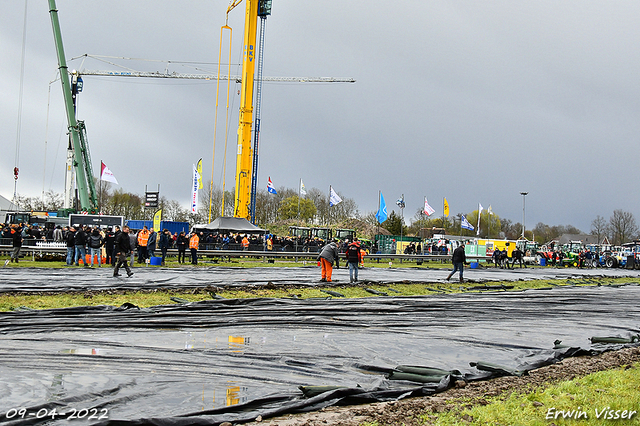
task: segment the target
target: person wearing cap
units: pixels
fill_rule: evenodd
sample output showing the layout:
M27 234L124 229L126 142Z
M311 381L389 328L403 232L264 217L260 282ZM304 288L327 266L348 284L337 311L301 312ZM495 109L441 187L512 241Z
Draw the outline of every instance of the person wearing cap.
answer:
M362 254L359 241L355 238L354 241L347 246L346 253L346 258L349 271L350 282L353 283L358 281L358 272L359 264L362 259Z
M339 268L339 253L337 243L333 241L323 247L318 257L321 263L321 282L332 282L332 275L333 263L336 262L336 268Z

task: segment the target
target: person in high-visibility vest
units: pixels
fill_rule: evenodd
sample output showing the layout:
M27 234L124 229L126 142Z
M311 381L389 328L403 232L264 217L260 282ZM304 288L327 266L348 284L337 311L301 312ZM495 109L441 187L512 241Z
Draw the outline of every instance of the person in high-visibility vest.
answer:
M193 265L197 265L197 251L199 247L199 241L200 239L196 232L192 232L191 236L189 240L189 246L191 254L191 262Z
M148 241L150 233L147 226L144 226L142 230L138 233L137 237L138 257L138 263L144 263L148 256L147 253L147 249Z
M249 249L249 240L247 236L245 235L242 240L242 243L241 241L243 251L245 251Z

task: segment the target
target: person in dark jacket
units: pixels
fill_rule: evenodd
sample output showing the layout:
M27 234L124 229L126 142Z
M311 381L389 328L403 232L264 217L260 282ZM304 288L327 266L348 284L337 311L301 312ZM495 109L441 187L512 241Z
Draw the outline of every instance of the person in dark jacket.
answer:
M99 227L95 227L91 233L88 239L88 243L91 260L90 266L93 267L94 261L94 256L97 256L97 261L98 267L101 267L102 259L101 250L104 240L101 233Z
M466 245L462 241L460 245L453 252L452 257L452 261L454 268L452 272L448 275L447 280L448 281L456 271L459 271L459 281L463 283L463 266L466 262L466 258L464 246Z
M114 232L111 227L108 227L104 238L104 243L106 255L106 263L113 265L115 264L114 257L114 252L115 240L116 236Z
M132 251L131 242L129 235L129 227L125 225L120 233L116 239L115 244L115 248L117 259L117 263L116 263L113 276L115 277L120 276L118 273L120 267L124 266L124 267L127 272L127 276L130 277L134 274L133 273L127 263L127 258Z
M520 268L523 268L523 257L524 253L518 248L516 248L512 253L512 260L511 269L514 269L514 266L517 260L519 262ZM526 264L525 263L524 268L526 268Z
M158 235L153 228L150 229L149 238L147 244L147 258L154 257L155 257L155 252L157 245L157 239Z
M362 260L362 253L359 241L356 239L351 243L347 246L346 253L346 259L349 270L350 282L352 283L358 281L358 271L359 265Z
M339 268L339 253L337 244L335 242L331 242L323 247L318 257L321 263L321 282L332 282L332 277L333 263L336 262L336 268Z
M159 241L159 247L161 251L162 257L162 266L166 265L165 264L165 260L167 252L170 246L171 240L171 235L168 229L163 229L162 233L160 234Z
M81 258L85 267L89 266L86 259L86 247L88 236L84 229L80 226L75 234L75 265L79 267L79 261Z
M178 262L181 263L185 263L186 249L189 241L184 232L183 230L178 236L176 240L176 244L178 251Z
M75 247L75 229L72 225L67 232L66 236L67 250L66 265L71 267L74 263Z
M17 224L13 224L11 228L10 233L12 241L12 245L13 249L11 254L10 261L13 262L18 263L19 253L22 246L23 239L22 236L22 230Z

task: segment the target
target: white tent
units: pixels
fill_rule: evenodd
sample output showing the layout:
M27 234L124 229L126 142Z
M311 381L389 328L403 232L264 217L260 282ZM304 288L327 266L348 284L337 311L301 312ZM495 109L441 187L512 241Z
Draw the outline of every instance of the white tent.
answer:
M252 224L246 218L226 217L219 217L210 223L205 225L196 225L192 228L197 231L215 231L218 233L235 233L258 234L263 234L267 232L266 230Z

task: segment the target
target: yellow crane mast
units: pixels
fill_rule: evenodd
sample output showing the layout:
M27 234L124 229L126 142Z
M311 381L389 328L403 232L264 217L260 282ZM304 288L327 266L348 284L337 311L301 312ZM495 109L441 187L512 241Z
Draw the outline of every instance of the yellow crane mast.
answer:
M246 4L245 13L245 22L243 44L243 54L242 77L237 146L236 171L234 217L250 218L250 213L252 166L253 154L251 144L251 134L253 118L253 106L254 78L256 51L256 40L259 0L244 0ZM236 0L228 7L227 14L242 1Z

